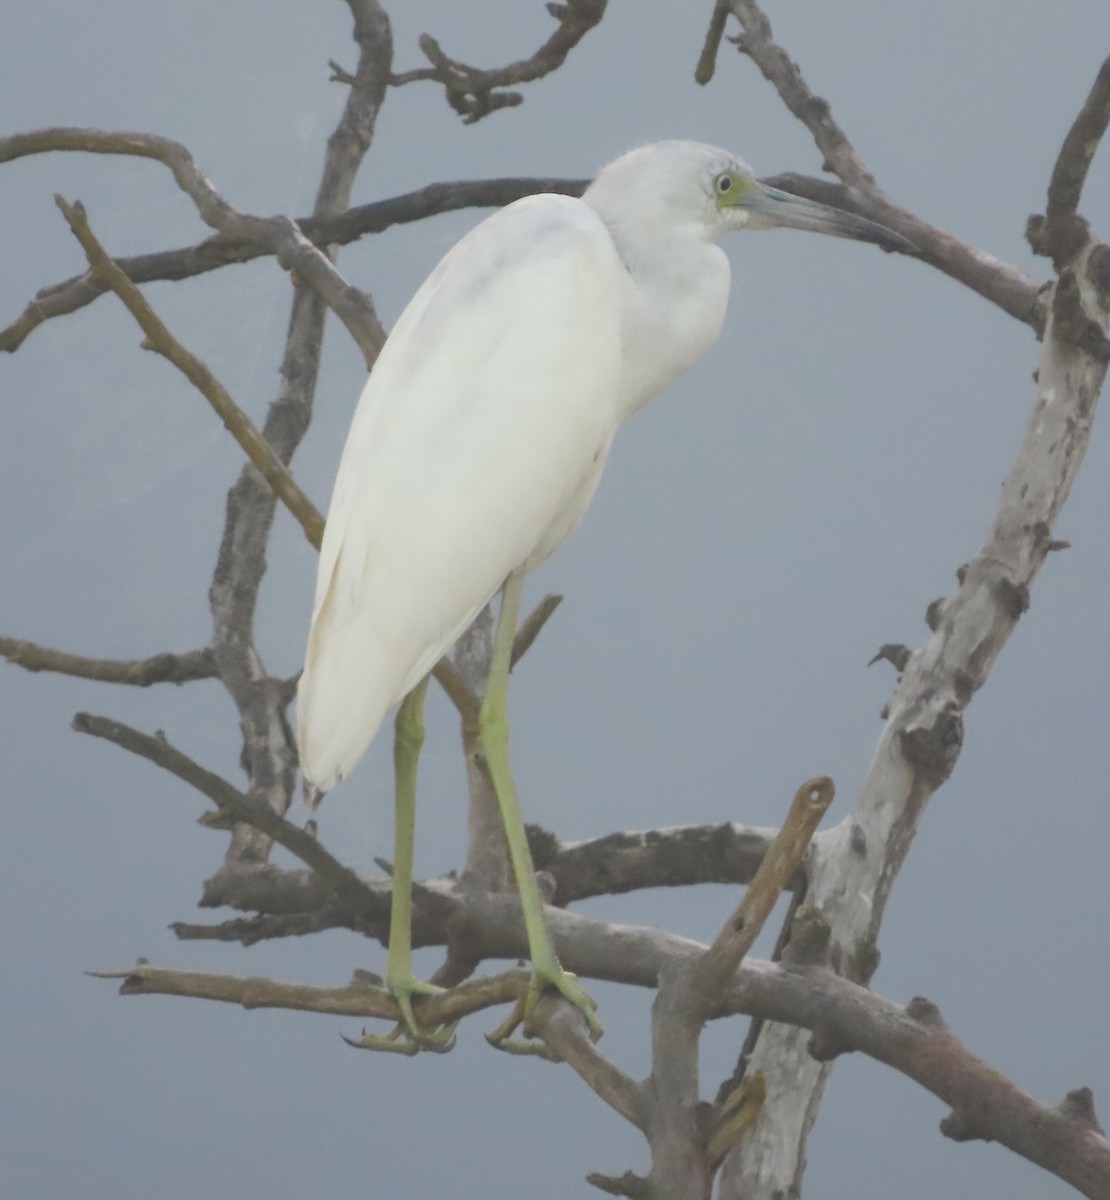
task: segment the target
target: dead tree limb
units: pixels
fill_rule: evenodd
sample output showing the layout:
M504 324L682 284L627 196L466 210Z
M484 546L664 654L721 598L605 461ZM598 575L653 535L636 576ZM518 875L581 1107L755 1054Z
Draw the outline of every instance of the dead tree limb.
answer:
M432 81L442 85L448 105L463 118L463 124L473 124L496 110L519 106L523 101L522 93L506 89L545 77L561 67L570 53L589 32L601 22L609 0L566 0L562 3L549 3L546 8L558 23L556 30L529 58L512 63L502 68L484 69L471 66L449 57L433 37L424 33L419 40L420 49L432 66L392 75L390 82L395 87L419 81Z
M207 650L198 650L181 653L164 653L137 660L97 659L50 648L28 641L0 635L0 655L9 662L30 672L50 672L103 682L145 687L158 683L180 684L215 677L215 669Z
M1105 248L1088 239L1045 298L1047 315L1033 406L1021 449L1004 483L997 512L979 553L958 572L959 591L934 608L931 639L909 657L889 708L887 722L856 805L839 826L815 839L806 903L819 907L831 927L833 950L841 971L850 979L866 984L877 963L876 943L886 903L928 801L951 773L963 744L963 715L1029 603L1030 589L1053 544L1052 530L1084 457L1109 358L1105 333L1110 315L1110 279ZM769 1100L757 1128L724 1166L722 1197L770 1197L774 1192L800 1188L807 1139L821 1099L828 1068L813 1061L796 1027L774 1024L763 1029L748 1067L766 1074ZM754 5L736 0L733 11L751 11Z

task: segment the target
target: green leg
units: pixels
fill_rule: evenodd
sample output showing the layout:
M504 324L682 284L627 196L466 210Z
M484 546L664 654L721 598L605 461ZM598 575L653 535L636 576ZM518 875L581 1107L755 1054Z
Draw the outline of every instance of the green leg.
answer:
M479 717L479 722L489 774L497 797L522 907L532 962L532 973L524 1014L527 1019L544 987L554 987L568 1000L582 1011L594 1040L601 1035L602 1027L596 1016L594 1000L559 963L544 923L543 906L528 846L509 758L509 727L507 711L508 680L523 583L523 571L512 573L504 585L487 686Z
M413 863L417 769L424 738L423 709L428 682L426 678L403 699L396 716L394 751L395 779L395 850L393 867L391 914L386 981L401 1010L402 1022L386 1037L365 1036L360 1044L372 1048L414 1054L421 1048L440 1050L451 1049L455 1027L432 1031L421 1030L413 1013L412 996L438 993L443 989L416 979L413 971L411 932Z

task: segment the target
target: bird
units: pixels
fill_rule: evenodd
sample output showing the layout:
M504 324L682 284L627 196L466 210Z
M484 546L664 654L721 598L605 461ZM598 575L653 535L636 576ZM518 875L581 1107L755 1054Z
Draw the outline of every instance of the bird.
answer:
M411 956L411 876L416 774L427 673L499 591L501 601L480 725L488 770L500 807L529 941L531 973L526 1009L552 986L581 1010L594 1038L602 1032L591 996L559 963L546 928L508 757L507 678L524 577L566 541L589 508L619 426L691 367L718 338L730 295L730 262L716 240L726 232L791 227L907 250L908 242L879 224L762 184L737 155L699 142L674 140L640 146L605 166L580 197L544 193L519 199L484 219L443 257L400 315L362 390L342 453L322 541L304 668L298 687L297 744L305 784L321 794L349 776L395 704L396 840L386 982L402 1014L395 1036L371 1040L375 1048L441 1048L450 1031L422 1029L414 1015L412 999L437 989L414 978Z

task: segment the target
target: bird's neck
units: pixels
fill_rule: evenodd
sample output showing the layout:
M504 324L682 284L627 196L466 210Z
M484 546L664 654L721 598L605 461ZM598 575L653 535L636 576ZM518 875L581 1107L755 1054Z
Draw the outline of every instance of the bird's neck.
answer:
M621 420L626 419L689 369L718 337L726 312L730 280L729 262L723 251L698 228L658 230L651 237L622 238L620 228L610 228L627 273L628 285L623 317L624 367L621 391Z

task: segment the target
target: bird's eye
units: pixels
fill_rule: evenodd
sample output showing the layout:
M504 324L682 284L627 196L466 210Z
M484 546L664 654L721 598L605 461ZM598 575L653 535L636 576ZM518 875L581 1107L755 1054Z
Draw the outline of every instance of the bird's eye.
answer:
M727 174L723 174L717 177L716 186L717 193L723 195L729 192L733 186L733 182L731 176Z

